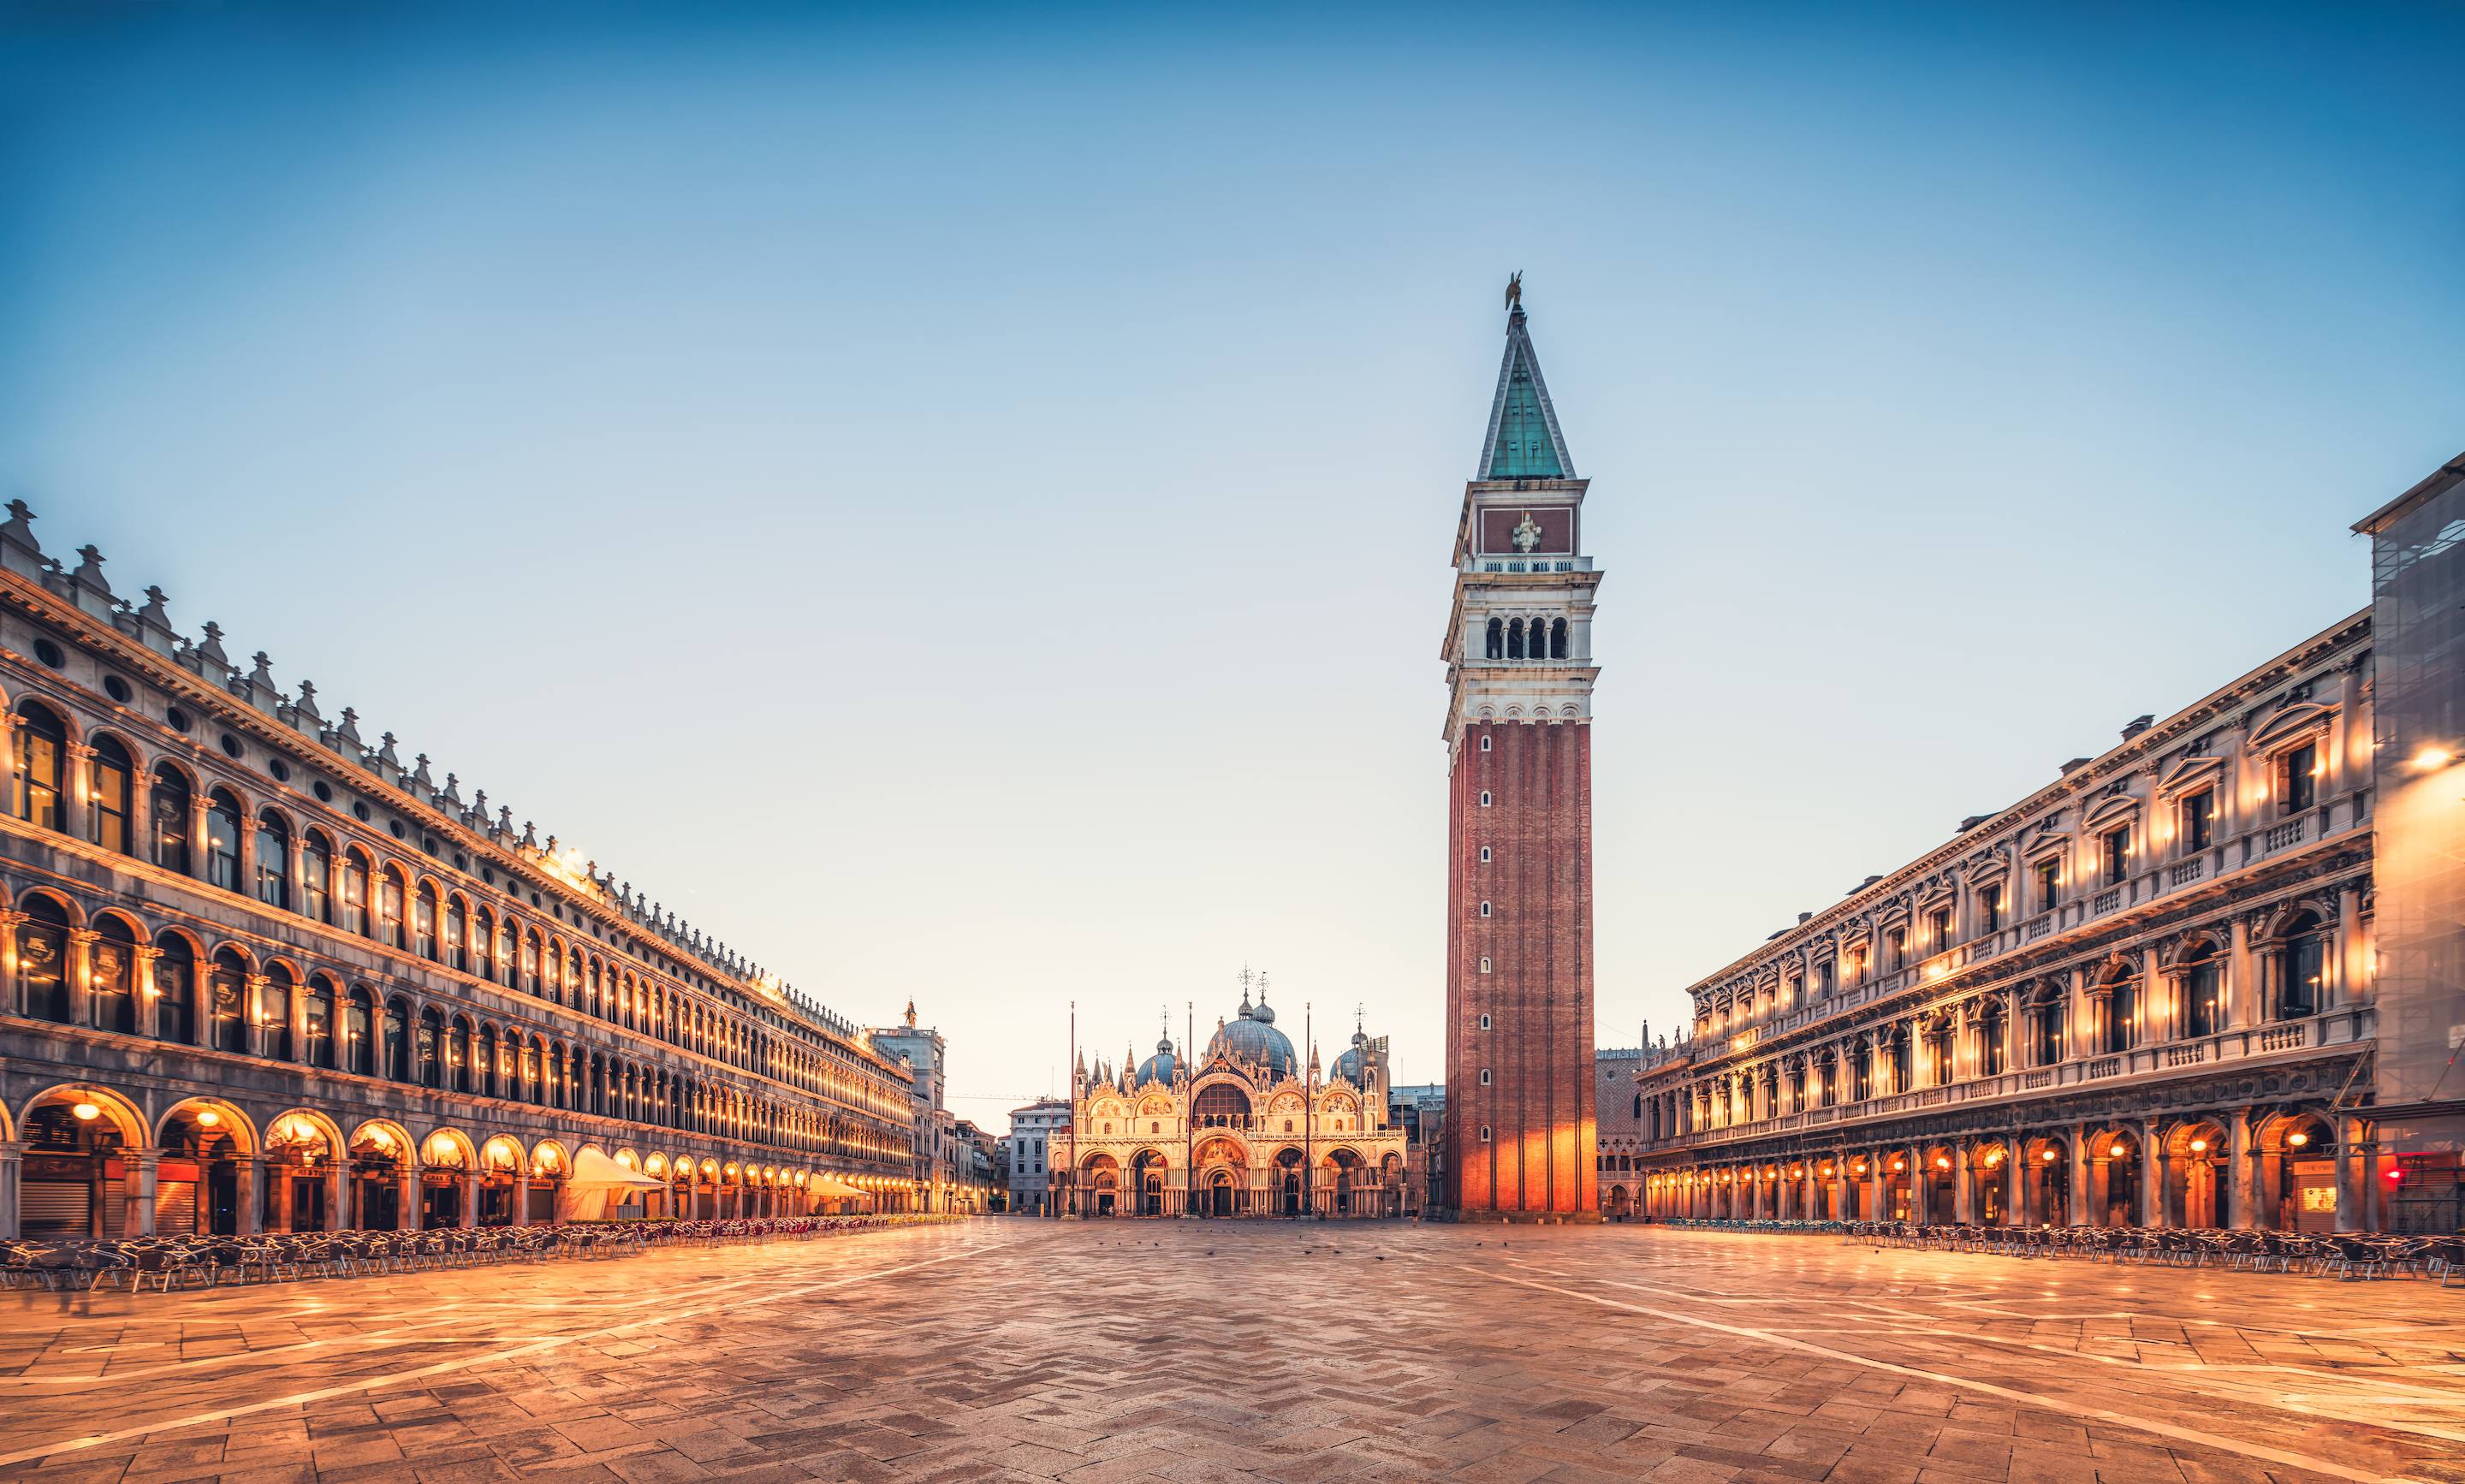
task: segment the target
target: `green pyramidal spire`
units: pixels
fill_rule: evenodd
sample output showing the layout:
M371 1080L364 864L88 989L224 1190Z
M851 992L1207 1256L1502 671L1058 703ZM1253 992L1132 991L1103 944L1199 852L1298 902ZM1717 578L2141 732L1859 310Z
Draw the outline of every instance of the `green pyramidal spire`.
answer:
M1519 294L1511 308L1506 349L1488 427L1478 478L1497 479L1523 477L1568 478L1575 476L1529 336Z

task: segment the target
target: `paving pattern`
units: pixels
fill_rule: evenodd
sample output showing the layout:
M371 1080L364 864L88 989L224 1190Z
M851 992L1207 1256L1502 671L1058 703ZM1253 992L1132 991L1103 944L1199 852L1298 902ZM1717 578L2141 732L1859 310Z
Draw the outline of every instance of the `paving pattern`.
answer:
M0 1294L0 1477L59 1481L547 1480L574 1484L700 1479L1659 1479L2171 1481L2465 1478L2465 1288L1860 1249L1827 1239L1613 1229L992 1220L800 1242L165 1296Z

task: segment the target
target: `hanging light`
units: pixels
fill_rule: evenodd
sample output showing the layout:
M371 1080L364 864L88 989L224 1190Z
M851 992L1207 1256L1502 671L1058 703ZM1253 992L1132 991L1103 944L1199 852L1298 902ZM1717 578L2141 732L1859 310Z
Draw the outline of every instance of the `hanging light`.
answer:
M2109 1146L2109 1157L2117 1159L2124 1157L2126 1153L2126 1148L2121 1142L2118 1141Z
M2291 1146L2299 1147L2306 1145L2309 1141L2309 1137L2306 1132L2298 1130L2288 1136L2287 1141Z
M2050 1148L2041 1152L2041 1161L2048 1163L2054 1163L2058 1158L2058 1151Z
M210 1128L217 1126L221 1120L220 1116L215 1110L209 1108L200 1111L195 1117L195 1120L200 1126Z
M2208 1147L2208 1141L2204 1139L2193 1139L2188 1145L2192 1153L2204 1153Z
M74 1105L72 1109L73 1115L80 1120L91 1121L99 1118L101 1110L99 1105L89 1100L81 1100Z

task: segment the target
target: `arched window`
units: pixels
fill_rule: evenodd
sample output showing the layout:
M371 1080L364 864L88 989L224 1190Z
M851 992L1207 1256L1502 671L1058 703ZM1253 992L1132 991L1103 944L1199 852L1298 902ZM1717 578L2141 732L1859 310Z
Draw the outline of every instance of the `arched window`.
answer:
M30 702L21 706L13 724L14 780L11 809L16 816L45 830L60 829L61 789L66 758L66 730L60 718L46 706Z
M1568 657L1567 639L1567 627L1565 619L1559 618L1551 621L1549 643L1549 657L1553 659L1565 659Z
M482 1025L478 1031L474 1053L478 1095L492 1097L502 1096L500 1082L499 1043L495 1028L491 1025Z
M413 1041L415 1079L420 1086L435 1088L442 1086L443 1023L439 1011L432 1006L420 1010L416 1023Z
M509 917L499 923L497 955L499 975L502 983L509 987L517 986L519 976L518 928L515 919Z
M416 890L414 912L414 951L421 957L433 962L439 960L437 897L433 883L423 881Z
M17 970L25 1012L31 1018L65 1024L72 1018L67 967L70 927L66 910L51 897L35 896L24 901L25 919L17 929Z
M2125 969L2107 984L2107 1010L2103 1050L2108 1055L2127 1051L2138 1044L2140 1024L2140 987L2136 972Z
M410 1005L406 999L396 996L386 1002L382 1030L384 1075L393 1081L408 1083L412 1080L412 1030Z
M207 988L211 1044L217 1051L245 1054L249 1050L246 996L246 963L233 949L217 950L212 962Z
M284 964L272 964L258 989L256 1016L262 1038L262 1054L273 1059L288 1061L293 1057L292 1005L295 984L291 971Z
M226 791L217 789L211 795L207 814L207 880L212 885L235 893L243 890L240 846L241 812L236 799Z
M521 957L521 988L536 996L541 993L541 940L534 930L524 936Z
M448 966L457 970L467 971L469 967L467 917L462 900L456 897L448 898L445 911L444 961Z
M193 953L187 938L167 932L158 939L152 977L157 1037L163 1041L184 1045L198 1045L197 977Z
M2007 1027L2001 1001L1988 999L1981 1011L1979 1025L1979 1070L1982 1076L1996 1076L2007 1071L2005 1051Z
M128 751L117 739L106 736L96 739L90 763L90 838L96 845L118 853L133 853L134 843L130 816L134 767Z
M1887 1091L1896 1094L1911 1091L1914 1087L1912 1040L1907 1026L1901 1026L1895 1030L1890 1045L1890 1086Z
M282 815L269 808L261 812L255 843L255 893L259 900L282 910L290 908L289 864L290 835L287 824Z
M477 910L473 919L470 941L473 957L471 971L480 979L493 982L495 978L495 963L496 929L493 916L484 907Z
M2030 1053L2033 1066L2052 1066L2065 1060L2064 1034L2064 1008L2059 997L2048 996L2028 1009L2026 1027L2030 1044Z
M541 1043L536 1036L526 1039L522 1048L520 1067L520 1096L522 1100L535 1104L542 1103L542 1073L543 1059Z
M185 775L168 764L159 764L153 775L150 803L155 861L159 866L184 875L194 874L191 848L193 834L191 792Z
M1507 658L1520 659L1525 657L1525 627L1522 619L1517 618L1509 621L1507 632Z
M342 858L335 903L339 914L338 926L347 933L364 937L371 936L372 923L369 911L371 874L368 858L358 850L349 850Z
M378 898L376 903L377 940L385 945L395 948L404 946L404 921L406 885L401 874L389 865L382 871L377 882Z
M1503 620L1492 616L1487 622L1485 657L1494 660L1504 657L1505 646L1505 632Z
M344 1008L344 1051L345 1070L356 1074L374 1075L377 1068L378 1045L375 1006L372 993L364 986L353 986L348 992Z
M120 1033L134 1033L137 1028L135 980L137 941L134 934L120 918L107 916L98 922L96 938L89 949L90 1023L94 1029Z
M333 862L330 843L322 832L312 830L304 837L301 854L301 912L313 920L322 923L332 923L332 889Z
M2221 963L2214 942L2204 941L2184 954L2182 986L2185 1034L2195 1037L2213 1034L2223 1028Z
M336 1067L334 1040L336 1003L336 991L332 981L320 975L311 981L303 1005L303 1018L306 1041L304 1060L312 1067L330 1070Z
M470 1023L458 1015L453 1023L446 1051L446 1059L452 1090L458 1094L469 1095L474 1091L473 1049Z
M2268 1000L2272 1019L2282 1020L2302 1018L2319 1012L2325 1005L2326 939L2318 916L2306 910L2295 913L2286 924L2280 941L2266 961L2270 980Z

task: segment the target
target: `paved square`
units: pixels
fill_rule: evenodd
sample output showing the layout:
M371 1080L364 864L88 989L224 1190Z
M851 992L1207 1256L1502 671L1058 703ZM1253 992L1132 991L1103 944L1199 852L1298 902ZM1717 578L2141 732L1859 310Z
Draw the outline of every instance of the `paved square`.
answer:
M0 1475L49 1480L474 1480L1271 1478L2014 1480L2465 1479L2465 1288L1859 1249L1825 1239L1604 1229L992 1221L803 1242L188 1295L0 1295Z

